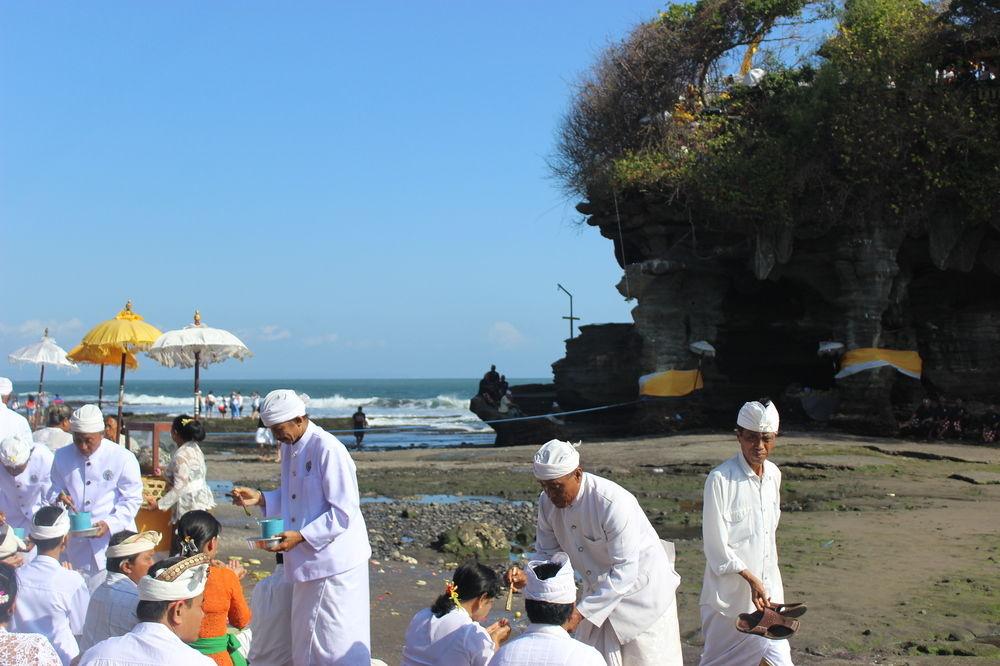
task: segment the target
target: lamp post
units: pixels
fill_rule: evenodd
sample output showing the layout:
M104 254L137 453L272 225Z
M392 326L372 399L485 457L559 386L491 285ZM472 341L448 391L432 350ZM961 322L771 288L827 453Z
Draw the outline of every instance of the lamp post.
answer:
M575 317L573 313L573 295L560 284L557 282L557 288L567 294L570 303L569 308L569 315L561 318L569 320L570 334L569 339L574 339L574 321L578 321L580 317Z

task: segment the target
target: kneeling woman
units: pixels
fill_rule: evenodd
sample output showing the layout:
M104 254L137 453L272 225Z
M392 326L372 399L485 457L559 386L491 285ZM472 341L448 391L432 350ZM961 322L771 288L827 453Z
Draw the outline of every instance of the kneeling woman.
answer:
M496 572L476 562L469 562L459 566L454 575L454 581L446 584L445 593L438 597L432 606L417 612L407 630L401 666L486 666L499 646L509 637L511 630L506 620L501 620L484 629L479 623L487 618L500 591L500 578Z
M175 418L170 431L171 437L178 447L165 474L173 487L158 500L149 494L145 498L148 509L164 511L173 508L173 524L177 523L179 518L190 511L199 510L208 511L215 507L214 497L206 482L207 468L204 456L199 445L205 438L206 434L201 422L184 414Z

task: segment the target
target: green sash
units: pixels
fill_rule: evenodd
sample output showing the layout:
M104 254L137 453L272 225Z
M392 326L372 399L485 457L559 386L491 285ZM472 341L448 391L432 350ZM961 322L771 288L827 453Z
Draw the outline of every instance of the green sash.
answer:
M202 654L207 655L211 655L223 652L228 652L232 661L235 666L248 666L246 659L238 651L241 646L235 634L231 633L227 633L221 636L209 638L201 638L194 642L188 645Z

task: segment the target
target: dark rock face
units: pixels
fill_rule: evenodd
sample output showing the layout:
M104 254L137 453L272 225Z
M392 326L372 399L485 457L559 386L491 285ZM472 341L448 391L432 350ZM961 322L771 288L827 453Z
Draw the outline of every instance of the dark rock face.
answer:
M716 346L717 358L703 362L705 389L687 397L643 403L628 421L617 419L620 431L657 429L677 411L686 423L730 426L741 402L769 395L793 420L822 413L837 428L872 434L891 434L923 395L962 398L971 408L998 401L1000 378L1000 230L997 225L970 226L946 217L929 229L904 229L874 220L860 220L836 229L811 227L699 230L672 205L643 195L619 196L620 226L612 202L592 201L578 207L614 246L614 256L626 273L618 287L624 296L637 299L632 325L582 327L580 337L567 343L567 357L554 364L556 390L561 405L590 406L637 398L639 375L663 370L697 368L700 360L689 351L688 344L704 339ZM889 368L869 370L835 381L836 360L816 355L819 341L840 341L848 350L869 347L918 351L923 361L923 379L914 380Z

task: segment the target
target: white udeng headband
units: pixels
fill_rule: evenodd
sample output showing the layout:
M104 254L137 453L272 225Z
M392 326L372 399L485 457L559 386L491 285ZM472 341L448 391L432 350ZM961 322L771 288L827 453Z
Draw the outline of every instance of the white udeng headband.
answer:
M187 600L196 597L204 591L210 558L203 553L186 559L170 567L159 572L156 578L148 575L143 577L139 583L139 601L170 601Z
M8 525L3 539L0 543L0 559L6 558L20 551L27 550L26 545L14 532L12 527Z
M578 452L579 442L575 444L559 440L550 440L537 451L533 459L533 468L534 476L540 480L550 480L562 477L576 470L580 465L580 457Z
M160 532L154 531L146 531L127 538L118 544L108 547L106 551L106 557L111 558L117 558L133 556L143 552L154 550L161 540L162 536Z
M266 427L270 427L293 419L306 414L306 408L305 401L293 391L288 389L278 389L268 393L261 402L260 417Z
M67 511L63 509L60 515L51 526L42 526L38 525L33 522L30 531L31 537L36 540L43 540L59 538L66 536L70 530L70 519Z
M545 602L559 604L571 604L576 602L576 587L572 568L567 554L563 552L557 552L550 561L538 560L529 562L525 571L527 582L524 590L525 598ZM534 567L549 563L559 564L560 568L556 574L548 579L542 580L535 575Z

